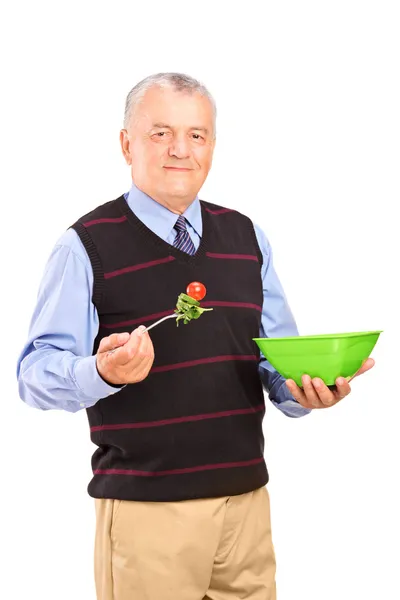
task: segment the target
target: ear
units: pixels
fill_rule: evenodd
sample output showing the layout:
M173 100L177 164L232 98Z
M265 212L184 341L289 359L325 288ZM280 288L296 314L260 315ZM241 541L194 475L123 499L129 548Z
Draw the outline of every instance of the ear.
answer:
M123 155L127 164L130 165L132 164L132 160L130 150L130 141L127 130L123 128L120 132L120 142Z

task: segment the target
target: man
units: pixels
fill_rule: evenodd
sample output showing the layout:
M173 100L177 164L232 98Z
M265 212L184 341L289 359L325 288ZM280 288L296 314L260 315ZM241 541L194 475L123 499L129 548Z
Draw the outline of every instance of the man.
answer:
M264 385L271 401L288 416L300 417L315 409L334 405L351 391L348 382L339 377L335 390L328 389L322 381L303 376L303 389L279 375L258 352L253 337L297 335L297 329L273 265L271 247L262 231L240 212L199 200L197 195L211 167L216 137L214 101L205 87L188 76L168 73L151 76L134 87L127 97L124 127L120 135L122 151L133 177L131 191L83 216L60 238L47 265L28 339L18 363L20 396L29 404L42 409L87 410L92 440L98 447L92 457L93 477L87 489L96 502L95 578L98 600L192 600L275 599L275 560L270 523L267 470L263 456ZM147 333L143 327L172 312L178 296L194 280L206 284L208 306L214 308L195 322L177 327L171 319ZM374 366L372 358L359 370L359 375Z

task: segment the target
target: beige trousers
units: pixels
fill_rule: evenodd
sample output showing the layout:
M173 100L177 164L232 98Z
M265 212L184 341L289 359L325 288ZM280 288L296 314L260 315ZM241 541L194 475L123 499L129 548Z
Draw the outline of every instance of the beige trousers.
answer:
M96 499L95 580L98 600L276 600L275 575L275 555L271 535L269 494L264 487L253 492L237 496L176 502L142 502Z

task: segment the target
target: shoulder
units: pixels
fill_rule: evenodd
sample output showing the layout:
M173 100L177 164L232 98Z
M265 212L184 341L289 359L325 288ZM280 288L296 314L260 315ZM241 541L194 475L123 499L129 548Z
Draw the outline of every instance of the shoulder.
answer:
M69 258L73 259L77 259L87 267L88 265L88 256L85 248L77 232L72 228L68 228L58 239L55 244L50 258L67 261Z
M80 217L58 238L54 247L52 255L66 255L71 254L82 261L86 266L88 263L88 256L86 248L82 241L82 236L81 231L83 226L84 230L91 225L109 219L115 219L122 216L118 204L124 197L121 196L116 199L103 203Z
M81 226L88 227L104 220L122 218L121 206L124 201L124 196L122 195L117 198L99 205L90 211L78 218L74 224L70 226L74 228L80 225Z
M202 206L206 213L215 218L215 222L221 223L225 222L231 224L236 223L240 225L245 225L249 227L253 228L253 224L251 219L247 215L240 211L236 209L222 205L217 204L202 200L199 200Z
M234 220L239 223L245 224L251 227L255 234L260 245L268 249L270 245L266 234L263 229L246 214L236 209L202 200L200 201L204 209L207 213L215 216L226 215L231 215L229 218L230 221Z
M206 212L210 214L215 215L229 214L238 215L243 217L248 218L248 217L236 209L229 207L209 202L204 200L200 200L200 202Z

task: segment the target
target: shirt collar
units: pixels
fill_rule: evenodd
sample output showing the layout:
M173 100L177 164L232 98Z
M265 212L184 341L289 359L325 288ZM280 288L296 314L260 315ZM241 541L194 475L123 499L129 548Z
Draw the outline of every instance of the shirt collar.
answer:
M130 208L139 219L150 229L161 238L166 240L172 231L177 220L178 216L143 192L133 183L127 198L127 202ZM183 215L190 225L201 238L202 234L202 219L200 202L197 195L195 199L185 211Z

